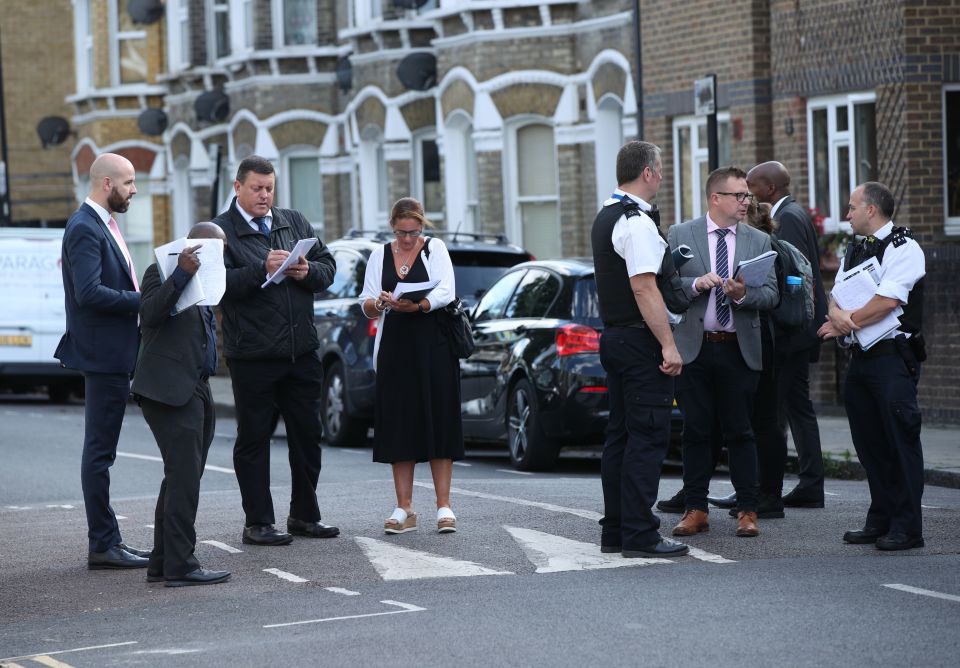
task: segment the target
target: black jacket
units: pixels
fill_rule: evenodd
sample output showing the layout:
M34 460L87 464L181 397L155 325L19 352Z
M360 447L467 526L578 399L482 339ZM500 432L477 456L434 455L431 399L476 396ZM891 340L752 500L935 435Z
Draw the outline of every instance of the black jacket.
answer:
M293 359L320 347L313 319L314 294L325 290L333 281L336 269L335 259L321 240L306 254L310 268L307 277L300 281L287 278L280 283L260 288L266 277L265 260L271 249L292 250L298 240L317 236L315 231L299 211L272 207L271 212L273 218L270 240L251 228L239 212L234 198L228 210L211 221L222 227L227 239L224 254L226 269L226 292L220 304L225 357L240 359Z

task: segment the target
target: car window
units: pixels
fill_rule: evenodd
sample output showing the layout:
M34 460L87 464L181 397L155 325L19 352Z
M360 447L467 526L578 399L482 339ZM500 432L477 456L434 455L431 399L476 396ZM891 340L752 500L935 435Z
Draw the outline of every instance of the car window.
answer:
M511 267L530 258L517 253L483 252L478 251L450 250L450 255L454 270L457 294L466 300L475 303L493 283Z
M502 277L488 290L478 304L474 314L474 321L481 321L497 319L501 317L504 307L512 295L515 288L526 272L520 270L509 273Z
M362 289L366 264L364 258L354 251L344 250L332 250L336 264L336 271L333 283L319 296L326 299L337 298L349 298L358 296Z
M556 298L561 286L559 279L546 271L538 269L531 269L523 279L509 301L504 312L504 318L540 318L545 316L549 308Z
M603 327L599 312L599 304L596 283L594 276L588 276L577 281L574 290L574 320L598 328Z

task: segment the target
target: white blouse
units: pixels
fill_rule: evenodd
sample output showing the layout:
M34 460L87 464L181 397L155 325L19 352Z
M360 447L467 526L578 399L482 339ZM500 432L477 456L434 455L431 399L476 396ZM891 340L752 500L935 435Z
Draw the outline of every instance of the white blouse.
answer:
M419 255L427 271L429 280L439 280L440 282L426 297L430 304L430 311L442 308L456 299L455 278L452 263L447 249L443 241L437 238L426 237L425 241L429 240L429 257L422 248ZM382 290L382 275L385 258L384 245L380 245L372 251L367 263L363 289L359 298L361 305L368 299L377 300ZM386 310L376 316L378 324L373 355L373 366L375 371L381 337L384 329Z

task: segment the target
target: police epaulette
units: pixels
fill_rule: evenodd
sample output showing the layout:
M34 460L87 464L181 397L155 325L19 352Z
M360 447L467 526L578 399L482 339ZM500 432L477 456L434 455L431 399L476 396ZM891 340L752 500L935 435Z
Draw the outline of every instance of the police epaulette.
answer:
M641 215L641 211L637 203L630 198L624 197L621 201L622 207L623 205L624 216L628 218Z
M908 239L914 238L910 229L903 227L894 227L890 236L890 241L896 248L906 243Z

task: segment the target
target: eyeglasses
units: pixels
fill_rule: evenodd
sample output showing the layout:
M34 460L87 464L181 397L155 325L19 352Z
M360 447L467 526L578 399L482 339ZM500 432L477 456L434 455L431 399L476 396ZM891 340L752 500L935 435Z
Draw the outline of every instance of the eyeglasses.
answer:
M738 203L742 203L746 200L750 200L754 199L753 194L749 192L717 192L716 194L720 195L735 196Z
M414 230L394 230L394 234L396 238L401 239L404 237L417 238L422 234L422 230L416 229Z

